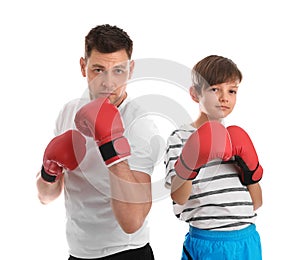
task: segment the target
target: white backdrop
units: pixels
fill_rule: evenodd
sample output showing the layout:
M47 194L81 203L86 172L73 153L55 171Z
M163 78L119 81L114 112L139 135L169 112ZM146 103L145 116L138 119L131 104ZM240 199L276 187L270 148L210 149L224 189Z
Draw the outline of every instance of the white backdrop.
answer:
M62 198L46 206L39 204L36 194L35 176L41 165L44 148L53 136L54 123L57 115L63 104L72 99L81 96L86 86L85 80L80 75L79 60L84 50L84 37L91 28L99 24L108 23L119 26L128 32L134 42L134 59L157 58L171 60L191 68L197 61L210 54L224 55L235 61L243 73L244 78L239 90L237 106L226 122L243 126L252 138L264 169L264 177L261 182L265 203L258 211L257 228L261 235L264 259L295 259L299 258L298 240L293 239L300 231L298 222L300 173L298 168L300 140L298 119L299 107L299 28L300 20L296 0L276 1L200 0L180 1L172 0L133 1L55 0L49 1L25 0L0 2L0 18L1 38L0 42L1 128L1 197L0 231L2 236L0 259L67 259L68 252L65 236L64 207ZM150 215L151 243L157 260L166 259L180 259L183 238L189 227L175 218L172 211L171 202L166 192L154 202ZM186 91L176 95L176 87L165 94L172 94L177 101L183 103L193 117L196 111ZM162 165L158 165L153 179L161 179L164 173ZM164 134L168 135L172 127L162 118L156 118L165 122ZM161 94L163 90L154 86L151 92ZM135 94L137 89L129 89Z

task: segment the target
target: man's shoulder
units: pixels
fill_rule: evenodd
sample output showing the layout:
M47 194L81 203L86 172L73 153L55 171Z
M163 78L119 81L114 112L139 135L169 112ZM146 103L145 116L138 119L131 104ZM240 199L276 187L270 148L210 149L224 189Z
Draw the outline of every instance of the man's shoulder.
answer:
M131 127L135 125L146 124L152 124L154 123L152 119L150 117L151 112L147 111L137 99L132 99L128 97L125 100L121 107L119 109L122 116L123 121L125 128Z
M73 109L77 110L80 109L83 105L87 104L90 100L89 100L86 98L78 98L71 100L64 104L63 106L63 110L75 110Z
M68 129L70 129L74 128L74 118L76 114L76 113L82 106L88 102L87 100L82 98L77 98L79 99L75 99L71 100L64 104L56 120L56 124L55 133L58 134L62 133Z

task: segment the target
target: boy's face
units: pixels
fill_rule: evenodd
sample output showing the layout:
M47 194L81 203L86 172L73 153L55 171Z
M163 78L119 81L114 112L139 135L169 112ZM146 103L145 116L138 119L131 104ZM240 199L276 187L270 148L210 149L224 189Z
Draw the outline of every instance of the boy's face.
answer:
M220 120L224 118L229 115L232 111L236 103L236 96L237 94L239 81L232 82L228 82L215 85L211 86L207 88L202 91L201 95L199 95L199 102L201 111L207 115L210 120Z
M134 62L129 60L127 54L125 50L121 50L113 53L101 53L95 50L93 50L90 57L87 59L81 58L80 62L82 75L87 78L88 82L90 95L91 99L95 99L101 96L106 97L110 100L110 102L117 106L125 99L126 95L126 90L127 82L131 77L133 70L134 66Z

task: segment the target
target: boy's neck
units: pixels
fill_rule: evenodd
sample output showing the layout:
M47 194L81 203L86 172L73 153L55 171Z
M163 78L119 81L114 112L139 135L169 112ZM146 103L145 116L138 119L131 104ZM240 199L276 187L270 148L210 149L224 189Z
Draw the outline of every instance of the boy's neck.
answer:
M201 126L201 125L210 120L211 120L213 119L209 119L207 115L208 114L206 114L202 112L199 116L191 125L197 129ZM220 118L219 122L222 123L222 121Z

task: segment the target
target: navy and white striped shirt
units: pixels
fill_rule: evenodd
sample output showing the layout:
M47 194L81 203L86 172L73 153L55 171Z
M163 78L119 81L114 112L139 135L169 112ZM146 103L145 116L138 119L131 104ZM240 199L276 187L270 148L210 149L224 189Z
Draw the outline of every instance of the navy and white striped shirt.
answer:
M189 199L184 205L180 205L173 202L173 207L174 213L179 219L187 222L194 227L207 230L235 230L244 228L250 224L254 223L256 218L251 197L246 186L243 186L239 180L237 167L233 161L222 162L216 160L208 163L205 167L201 169L198 175L192 182L192 190ZM174 165L181 152L184 145L189 137L196 129L190 125L184 125L179 129L174 131L168 138L164 162L166 167L165 186L171 188L171 178L176 175Z

